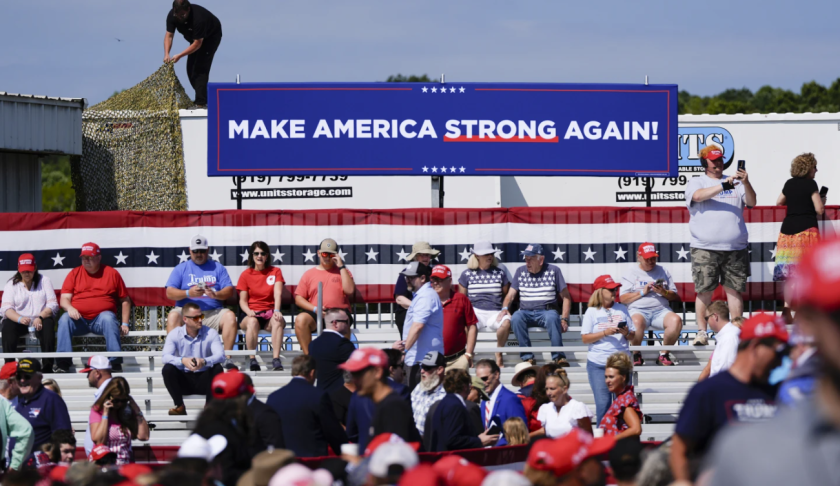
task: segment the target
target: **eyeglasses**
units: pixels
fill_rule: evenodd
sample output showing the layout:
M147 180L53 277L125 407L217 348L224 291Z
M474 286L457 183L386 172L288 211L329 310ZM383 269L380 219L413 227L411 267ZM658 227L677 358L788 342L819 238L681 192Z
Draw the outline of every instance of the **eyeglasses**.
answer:
M251 254L255 257L260 256L266 256L267 254L267 253L260 251L256 251Z
M705 316L705 320L708 321L708 320L712 318L710 317L716 316L716 314L710 314Z
M191 250L191 253L198 254L202 254L207 253L207 250Z
M320 252L319 255L324 258L330 258L334 256L334 254L326 252Z
M339 324L349 324L350 321L346 319L336 319L332 322L334 323Z
M204 314L198 314L200 315L192 316L185 316L185 318L195 320L202 320L206 317L205 316Z

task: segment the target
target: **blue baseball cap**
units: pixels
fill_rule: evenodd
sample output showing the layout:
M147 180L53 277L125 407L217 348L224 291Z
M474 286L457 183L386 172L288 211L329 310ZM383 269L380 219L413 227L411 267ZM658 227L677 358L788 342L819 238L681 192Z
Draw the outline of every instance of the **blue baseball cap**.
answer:
M535 243L531 243L533 244L528 244L524 251L520 252L525 256L529 256L544 255L544 251L542 245Z

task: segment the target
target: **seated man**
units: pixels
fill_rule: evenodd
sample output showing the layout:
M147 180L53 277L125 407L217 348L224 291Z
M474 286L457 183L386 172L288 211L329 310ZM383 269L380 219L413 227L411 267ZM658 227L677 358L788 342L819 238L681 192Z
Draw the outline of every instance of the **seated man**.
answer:
M197 234L190 241L190 258L175 267L165 285L167 298L176 301L176 305L167 317L167 333L182 325L182 307L189 302L197 304L201 310L205 320L204 325L214 330L222 335L225 350L231 350L236 339L237 329L236 315L224 306L224 301L234 295L234 287L226 269L221 263L208 259L208 242L206 237ZM229 357L224 363L224 368L229 369L238 368Z
M560 268L545 262L544 250L540 244L529 244L523 252L525 264L517 269L513 277L510 288L503 304L502 315L510 315L508 308L518 293L520 293L520 309L511 318L512 326L521 347L531 347L528 327L541 327L547 329L552 348L563 346L562 333L568 331L569 317L571 309L571 297ZM563 352L551 352L553 362L567 368L569 364ZM529 361L532 365L536 364L533 353L525 352L519 354L523 361ZM560 312L559 303L562 299L562 315Z
M653 243L642 243L638 249L637 256L638 266L634 266L622 279L622 291L619 302L627 306L636 331L631 345L637 346L641 345L645 329L649 327L664 332L663 345L670 346L675 344L682 329L682 319L670 308L670 301L681 301L670 271L657 264L658 254ZM672 366L674 362L667 351L662 351L656 363L657 365ZM641 353L637 351L634 355L634 367L644 364Z
M74 268L66 277L61 290L60 307L66 311L60 318L57 334L57 352L72 352L72 337L90 333L104 336L108 352L121 352L120 337L128 334L131 304L125 284L119 273L112 267L101 264L101 254L99 246L94 243L84 243L81 253L82 266ZM52 371L62 373L67 372L72 364L72 358L58 358ZM110 358L113 372L122 372L122 357ZM118 301L121 306L121 319L116 315Z
M223 372L221 364L225 359L224 352L218 333L214 330L203 325L204 314L196 303L187 302L182 309L183 325L176 328L167 335L163 351L164 366L162 372L164 383L176 406L169 410L169 415L187 415L183 396L193 394L205 394L208 401L212 399L211 383L215 375Z
M317 331L318 282L323 282L323 292L322 305L326 308L344 308L350 313L350 305L348 297L354 295L356 288L352 275L345 265L338 253L338 245L335 240L329 238L322 241L318 249L319 265L306 271L301 277L295 291L295 305L302 310L295 318L295 334L304 354L308 354L312 333ZM349 338L349 327L345 337Z

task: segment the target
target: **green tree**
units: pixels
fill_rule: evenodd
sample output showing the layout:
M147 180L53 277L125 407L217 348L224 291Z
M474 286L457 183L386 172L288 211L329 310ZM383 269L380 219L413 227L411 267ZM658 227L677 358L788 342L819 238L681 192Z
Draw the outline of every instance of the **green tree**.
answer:
M678 96L679 114L686 114L786 113L821 112L835 112L840 111L840 77L827 88L814 81L803 83L799 93L769 86L762 87L753 94L748 88L734 89L728 89L717 95L709 97L702 97L690 94L686 91L680 91Z
M41 158L42 198L42 210L45 212L60 212L75 211L75 192L70 179L70 160L69 156L50 156Z

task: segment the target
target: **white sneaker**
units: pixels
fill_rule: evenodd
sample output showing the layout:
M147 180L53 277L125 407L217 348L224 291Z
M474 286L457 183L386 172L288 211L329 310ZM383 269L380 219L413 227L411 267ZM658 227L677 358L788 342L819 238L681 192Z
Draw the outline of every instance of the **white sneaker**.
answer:
M693 345L698 346L704 346L708 345L708 337L706 331L700 330L699 330L696 335L693 342Z

